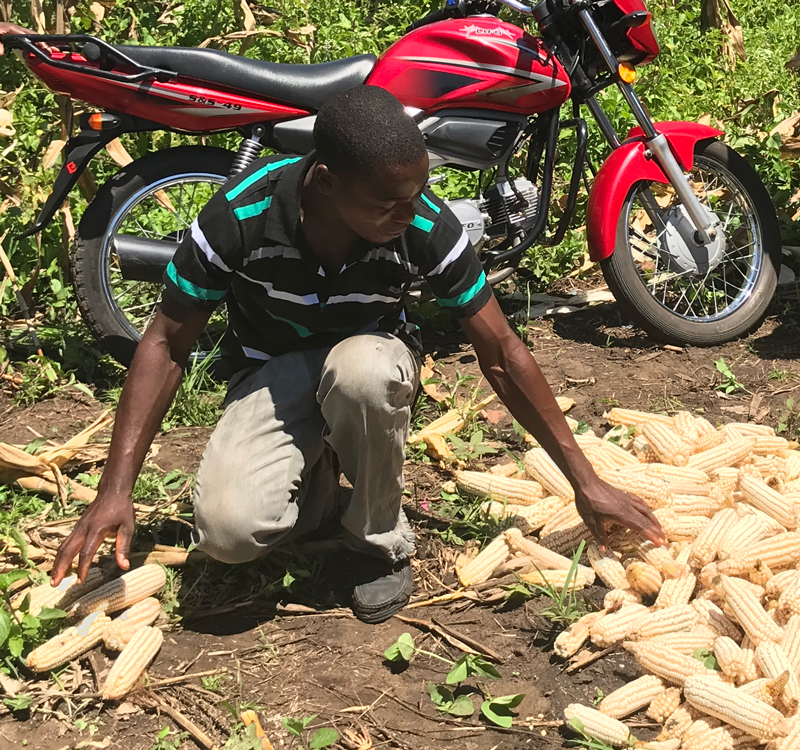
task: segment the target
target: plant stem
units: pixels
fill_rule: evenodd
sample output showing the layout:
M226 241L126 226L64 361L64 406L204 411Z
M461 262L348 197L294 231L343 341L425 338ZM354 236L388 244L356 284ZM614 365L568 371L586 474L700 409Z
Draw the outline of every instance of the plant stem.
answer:
M419 649L415 649L416 653L426 655L432 658L437 659L452 666L456 663L446 658L425 650Z
M2 595L3 593L3 598L6 604L18 626L22 629L22 623L18 616L18 612L12 607L10 598L7 590L3 588Z

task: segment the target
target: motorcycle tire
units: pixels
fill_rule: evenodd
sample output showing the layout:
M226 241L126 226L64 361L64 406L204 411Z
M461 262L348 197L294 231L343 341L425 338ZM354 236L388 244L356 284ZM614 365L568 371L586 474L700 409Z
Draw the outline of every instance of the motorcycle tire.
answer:
M703 141L695 148L696 168L716 171L740 192L752 209L754 224L761 250L757 275L751 270L752 278L746 279L747 286L736 299L729 314L700 316L679 314L657 299L655 284L651 293L634 259L630 243L630 221L634 195L642 184L633 187L619 220L615 250L601 265L606 282L622 308L634 322L659 341L679 345L714 346L734 340L749 333L762 322L775 292L781 263L781 242L779 224L770 196L757 173L745 159L724 143L717 141ZM722 294L727 295L728 284L725 278ZM714 296L722 293L714 287ZM708 273L701 283L704 288ZM706 303L710 314L712 304Z
M204 146L184 146L150 153L122 168L100 188L83 215L76 232L74 250L70 261L77 304L83 319L104 350L125 366L129 366L134 356L139 339L131 325L126 325L124 313L116 303L107 278L107 256L110 251L106 239L126 206L151 185L179 178L183 175L211 175L223 182L227 179L235 154L224 149Z

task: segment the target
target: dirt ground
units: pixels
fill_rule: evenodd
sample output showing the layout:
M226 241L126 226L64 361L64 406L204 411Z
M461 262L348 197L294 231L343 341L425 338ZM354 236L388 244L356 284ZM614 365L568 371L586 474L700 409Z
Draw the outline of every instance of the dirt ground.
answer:
M166 629L164 647L149 673L151 681L212 670L226 670L218 694L204 689L197 678L152 691L195 723L221 748L233 722L223 703L253 706L275 747L300 747L281 726L281 718L318 715L312 726L332 726L339 730L367 728L374 747L482 750L526 748L549 750L564 747L565 737L556 726L564 706L573 701L592 702L599 687L606 693L638 675L636 665L624 651L615 652L579 671L567 675L566 665L552 655L553 629L536 613L545 603L535 598L520 606L481 607L465 601L406 610L402 615L448 625L499 654L502 681L479 684L495 695L526 693L511 730L489 727L476 716L463 720L439 716L427 695L427 681L443 681L447 665L419 654L401 671L384 661L383 652L403 632L411 632L421 647L456 660L461 653L436 636L398 618L374 627L355 621L347 609L348 586L358 571L357 558L341 548L322 555L326 543L309 542L300 561L313 572L280 601L327 608L327 613L288 616L276 609L275 600L247 597L253 581L286 569L291 557L232 568L208 561L184 568L177 596L182 625ZM604 429L603 413L613 405L652 410L688 409L715 422L756 420L796 432L800 419L794 403L800 390L800 342L794 317L781 310L748 339L711 349L667 349L630 327L614 306L604 306L528 326L528 342L554 390L577 401L570 415L598 430ZM105 706L91 697L110 660L97 649L91 658L62 673L62 689L72 697L54 704L57 713L0 717L0 748L28 746L43 750L86 747L143 750L172 748L154 744L161 727L175 727L174 719L132 702ZM451 476L435 466L408 464L409 515L416 521L419 539L415 593L424 598L444 593L453 585L452 556L432 529L442 482ZM97 415L102 408L83 395L48 400L25 409L8 406L0 411L0 440L27 444L33 436L29 427L44 435L66 438ZM159 469L195 472L209 429L183 427L155 439L160 448L153 461ZM444 378L478 371L475 356L459 334L429 336L429 350ZM721 379L714 362L722 357L745 389L727 396L715 388ZM490 438L509 434L510 420L501 406L492 406ZM207 582L220 582L227 594L215 597ZM604 591L596 587L586 594L598 603ZM652 736L647 728L635 729L641 739ZM199 601L197 591L206 592L211 601ZM179 747L195 747L187 737ZM186 540L185 527L175 537Z

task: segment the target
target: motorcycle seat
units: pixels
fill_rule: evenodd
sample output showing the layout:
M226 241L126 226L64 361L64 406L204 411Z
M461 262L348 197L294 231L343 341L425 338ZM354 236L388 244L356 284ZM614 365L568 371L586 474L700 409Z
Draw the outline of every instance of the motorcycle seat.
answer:
M329 99L336 94L363 83L373 68L376 60L375 55L365 54L334 61L314 64L286 64L255 60L216 50L194 48L122 45L115 48L141 65L169 71L198 80L248 92L306 110L317 110Z

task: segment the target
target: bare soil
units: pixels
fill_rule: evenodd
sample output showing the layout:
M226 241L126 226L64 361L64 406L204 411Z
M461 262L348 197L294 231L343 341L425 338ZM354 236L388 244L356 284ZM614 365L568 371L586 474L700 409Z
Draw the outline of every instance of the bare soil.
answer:
M437 636L395 619L377 626L363 625L347 611L349 589L359 569L359 557L318 540L271 560L233 568L209 561L184 568L177 597L182 624L167 629L164 648L150 671L150 681L211 670L226 670L217 693L202 689L198 678L154 691L193 721L221 748L233 722L222 701L234 706L252 702L274 747L299 747L281 725L281 718L318 714L313 726L335 726L339 731L368 729L374 747L482 750L525 748L552 750L564 747L565 737L555 725L565 705L573 701L592 702L599 687L607 693L637 675L637 666L625 652L616 652L571 675L552 653L553 629L538 613L546 601L534 599L520 606L480 607L464 601L406 610L403 615L447 624L502 655L499 683L469 682L495 694L526 693L511 731L489 726L477 716L463 721L439 715L427 696L427 681L443 682L448 666L419 654L406 669L398 670L384 661L383 652L402 632L411 632L420 646L455 660L461 654ZM792 403L800 390L800 339L793 314L771 317L751 338L711 349L666 349L629 326L614 306L604 306L528 326L528 342L554 390L577 401L570 415L597 430L604 429L603 413L612 405L653 410L689 409L714 421L757 421L796 430L800 420ZM0 717L0 749L27 746L47 750L87 747L150 750L162 726L176 727L171 718L130 700L117 707L80 696L93 694L111 660L99 650L62 674L63 689L71 699L50 702L56 713ZM435 519L442 482L451 475L430 464L407 464L408 510L418 529L415 593L432 597L453 585L452 554L433 531L445 524ZM83 396L55 398L24 409L0 403L0 440L26 444L36 433L65 439L96 416L102 407ZM202 428L181 428L156 438L160 448L153 461L159 469L195 471L210 430ZM429 336L429 349L439 371L453 383L456 372L478 374L475 355L458 333ZM276 610L276 597L256 594L287 569L309 569L311 577L298 580L279 602L327 608L327 613L287 616ZM501 405L491 407L488 438L513 441L510 418ZM745 389L726 396L716 388L721 379L714 362L722 357ZM159 534L186 540L187 528L180 524ZM594 603L602 600L602 589L591 589L586 594ZM647 728L635 730L642 739L652 736ZM186 737L179 747L195 747L194 740Z

